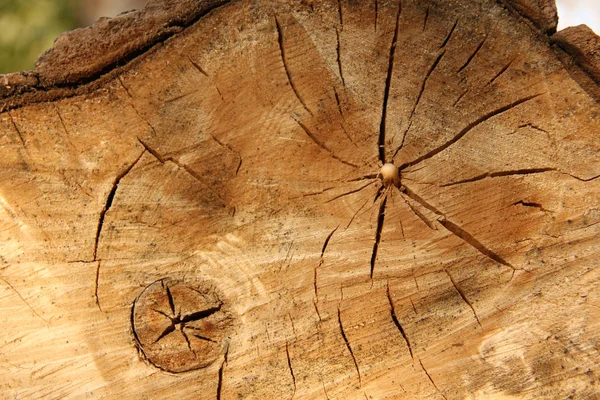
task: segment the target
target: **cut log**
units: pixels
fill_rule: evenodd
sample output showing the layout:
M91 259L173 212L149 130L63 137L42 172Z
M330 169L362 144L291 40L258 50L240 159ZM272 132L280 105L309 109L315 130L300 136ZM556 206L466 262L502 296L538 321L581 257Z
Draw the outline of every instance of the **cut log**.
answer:
M0 393L2 398L321 399L480 399L599 398L600 248L600 159L597 51L598 37L555 33L556 16L553 2L532 0L294 1L241 0L229 2L153 2L144 10L63 35L32 72L4 76L0 113L0 324Z

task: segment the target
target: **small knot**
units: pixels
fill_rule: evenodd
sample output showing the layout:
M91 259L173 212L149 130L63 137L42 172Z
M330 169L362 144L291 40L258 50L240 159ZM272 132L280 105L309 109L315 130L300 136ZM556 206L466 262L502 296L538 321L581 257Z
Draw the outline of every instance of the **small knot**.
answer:
M397 167L391 163L387 163L382 166L380 172L382 181L384 186L387 187L393 184L394 186L399 187L400 185L400 176L399 171Z

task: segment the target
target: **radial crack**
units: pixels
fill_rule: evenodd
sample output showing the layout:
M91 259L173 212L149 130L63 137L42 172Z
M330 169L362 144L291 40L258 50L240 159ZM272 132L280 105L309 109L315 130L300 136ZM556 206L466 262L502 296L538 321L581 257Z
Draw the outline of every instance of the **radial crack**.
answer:
M228 359L229 346L227 348L224 355L223 361L218 371L218 380L216 394L216 400L221 400L222 385L223 379L224 367L227 363Z
M404 186L404 191L402 192L408 196L408 197L417 202L425 208L431 211L439 216L445 219L445 215L439 210L432 205L430 204L419 196L407 186Z
M416 110L418 106L422 96L425 90L428 80L438 65L445 53L445 50L442 50L430 67L427 72L423 80L418 94L415 102L409 115L407 127L404 131L401 144L396 150L392 158L395 158L398 153L401 149L404 143L405 138L409 130L412 125L412 121Z
M397 317L391 295L389 286L388 282L387 291L387 295L390 306L391 317L395 325L400 332L405 341L409 351L411 359L415 360L414 359L412 348L409 340L404 330Z
M293 391L292 398L294 397L297 389L296 384L296 378L293 369L291 361L291 359L289 351L289 345L287 341L286 342L286 347L285 345L287 360L288 366L293 382L294 389Z
M100 213L98 222L97 227L93 251L93 260L97 262L97 251L105 217L106 214L111 207L112 206L117 189L120 182L134 167L142 157L146 150L145 148L136 159L125 170L118 174L114 181L111 189L108 195L104 206Z
M462 100L465 95L469 93L469 90L467 89L462 93L458 97L453 104L453 107L456 107L458 103Z
M8 114L12 124L23 146L27 145L22 134L20 130L16 124L12 115L10 111L9 110Z
M307 106L304 100L300 94L292 78L287 62L284 44L284 37L282 28L276 16L275 15L275 19L278 36L278 40L281 57L286 75L292 89L295 95L303 107L308 113L312 115L311 110Z
M100 305L98 292L99 290L99 285L100 267L101 261L99 260L98 259L96 268L95 281L94 294L95 302L100 311L103 312L103 311Z
M357 189L352 190L341 194L334 197L326 201L326 203L328 203L336 200L343 197L359 192L377 181L374 180L362 186Z
M459 132L451 139L440 146L437 147L425 154L410 162L405 163L399 167L400 170L417 164L436 155L451 146L463 137L469 132L481 124L492 118L510 110L518 106L519 105L543 95L545 93L541 93L537 94L531 95L499 108L487 113L468 125Z
M505 73L515 60L517 58L515 57L509 61L490 81L484 86L486 86L490 85L504 73Z
M222 305L220 303L218 306L195 312L186 315L182 318L181 318L179 322L184 324L188 322L196 321L209 317L214 314L220 311Z
M172 294L169 287L165 282L164 279L161 283L164 289L167 296L168 301L170 310L173 316L177 315L175 308L174 301Z
M338 16L340 25L342 28L343 30L343 16L342 9L341 0L339 0L337 1L338 9Z
M385 211L387 200L387 196L385 196L382 201L379 209L375 237L375 241L373 247L372 254L370 262L370 278L373 279L375 265L379 246L381 239L382 232L385 219Z
M344 341L346 346L349 351L354 363L358 377L359 382L359 386L362 386L362 380L360 372L356 358L354 354L351 346L347 337L342 323L341 316L341 312L339 308L338 309L338 321L341 335Z
M425 14L423 26L422 31L425 32L429 16L429 7L427 7Z
M517 269L509 263L500 256L485 246L469 233L462 228L450 221L446 219L441 219L437 221L446 229L482 254L496 262L511 268L513 272Z
M176 327L172 324L170 324L157 338L154 342L155 344L169 334L175 331L176 329Z
M465 69L471 62L483 46L487 38L488 37L484 37L484 38L479 44L474 51L467 60L457 71L457 73L459 73Z
M188 166L179 162L179 161L172 157L164 157L160 155L157 151L153 149L145 142L138 138L138 140L147 151L151 154L162 164L164 164L168 161L172 163L176 166L189 174L193 178L200 183L212 193L219 201L224 207L227 207L227 204L223 198L210 186L202 179L203 178ZM238 170L241 165L241 157L239 166L238 164Z
M436 390L443 398L447 400L446 396L441 392L426 369L425 368L420 358L419 357L419 362L423 370L431 383Z
M374 31L377 32L378 11L378 0L375 0L374 3L374 15L375 13L374 20Z
M197 70L203 75L207 77L209 77L208 73L202 68L201 68L199 64L195 62L188 56L189 57L187 57L190 62L196 70Z
M33 308L25 299L20 293L10 282L3 278L0 278L5 284L9 286L12 291L17 294L17 295L27 306L33 313L34 314L48 325L48 321L35 311Z
M328 245L333 235L337 230L339 227L339 225L331 231L326 238L322 247L321 255L320 256L320 260L317 266L315 267L314 272L314 290L315 298L318 302L318 297L317 272L318 268L323 264L324 260L324 255Z
M511 176L526 175L542 173L552 171L557 171L557 168L535 168L533 169L528 169L510 170L504 171L488 172L469 178L440 185L440 187L447 187L456 185L461 184L474 182L482 180L487 178L502 177Z
M453 25L445 39L442 43L440 47L440 49L444 48L447 44L451 38L456 28L458 23L458 18Z
M392 78L393 74L395 54L399 29L399 24L402 6L399 2L394 33L390 49L387 74L385 84L381 118L378 145L378 150L379 158L382 164L386 164L385 145L386 129L387 109Z
M343 87L347 86L346 85L342 67L341 58L340 39L340 35L338 30L337 27L335 28L337 43L336 49L337 55L337 60L338 68ZM337 97L337 92L336 94L336 99ZM339 100L338 102L338 107L339 105Z
M201 340L210 342L215 343L217 343L217 341L208 337L193 333L192 336L193 336ZM186 325L186 328L194 329L198 329L197 328L191 327L187 327Z
M331 157L344 164L352 167L357 168L358 166L343 159L339 157L326 145L317 138L303 123L296 119L294 119L312 141L328 153Z
M454 287L465 303L470 307L475 318L477 322L481 329L483 329L482 325L474 307L470 301L468 299L461 288L458 285L451 274L450 273L445 267L444 269L445 273L446 273Z
M345 230L347 230L350 226L354 220L358 215L361 210L366 206L369 201L370 200L366 200L353 215L348 223L344 229Z
M424 214L422 213L410 203L407 199L403 197L403 199L407 205L411 210L428 228L432 230L437 230L434 224L426 218Z

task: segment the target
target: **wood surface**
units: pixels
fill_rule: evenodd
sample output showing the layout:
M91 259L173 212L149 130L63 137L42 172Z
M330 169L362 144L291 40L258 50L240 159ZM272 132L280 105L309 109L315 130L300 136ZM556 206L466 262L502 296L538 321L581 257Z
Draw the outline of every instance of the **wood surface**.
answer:
M590 33L555 34L556 12L552 1L437 0L315 1L242 0L227 2L151 2L145 10L64 35L31 72L2 76L0 129L0 397L10 399L427 399L599 399L600 244L600 109L597 99L597 37ZM400 184L378 174L385 162L399 168Z

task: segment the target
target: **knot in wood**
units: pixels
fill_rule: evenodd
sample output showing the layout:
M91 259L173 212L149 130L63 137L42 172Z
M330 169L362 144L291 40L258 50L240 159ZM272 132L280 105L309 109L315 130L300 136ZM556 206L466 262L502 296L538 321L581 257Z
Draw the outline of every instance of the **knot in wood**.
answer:
M222 356L226 347L225 338L232 324L232 318L225 304L216 293L214 287L202 282L191 284L165 278L152 283L143 290L133 303L132 314L132 329L136 345L141 355L153 365L162 370L174 373L179 373L204 368Z
M382 166L380 171L380 175L384 186L387 187L393 185L399 187L400 185L400 175L399 171L397 167L391 163L387 163Z

